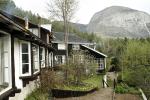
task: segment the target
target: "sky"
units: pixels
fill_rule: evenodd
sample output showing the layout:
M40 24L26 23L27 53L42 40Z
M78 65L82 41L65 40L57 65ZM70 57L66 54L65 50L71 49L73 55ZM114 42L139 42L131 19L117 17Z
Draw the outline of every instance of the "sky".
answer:
M78 8L74 16L75 16L73 20L71 21L83 24L87 24L91 21L90 20L95 13L104 9L111 6L123 6L138 10L146 12L150 14L150 0L78 0L79 4L78 3ZM48 16L47 6L48 8L47 4L49 0L13 0L17 6L25 10L30 10L34 13L37 13L43 17L48 18L49 14Z

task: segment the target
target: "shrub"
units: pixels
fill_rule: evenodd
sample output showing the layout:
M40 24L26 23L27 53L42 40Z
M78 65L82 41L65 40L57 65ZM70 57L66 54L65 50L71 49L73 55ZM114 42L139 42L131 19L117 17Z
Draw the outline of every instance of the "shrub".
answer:
M122 86L117 86L115 90L116 93L127 93L128 91L128 89Z
M136 94L140 94L140 93L136 87L129 87L127 84L121 83L119 84L118 85L115 90L116 93L121 93L121 94L125 93Z

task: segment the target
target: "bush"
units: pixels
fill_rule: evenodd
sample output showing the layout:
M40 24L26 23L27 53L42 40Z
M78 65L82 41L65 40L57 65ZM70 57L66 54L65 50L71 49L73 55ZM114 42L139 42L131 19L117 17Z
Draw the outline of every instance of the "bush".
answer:
M122 93L120 94L124 93L127 93L128 91L128 89L120 85L116 87L115 92L118 93Z
M121 94L125 93L136 94L140 94L140 93L136 87L129 87L127 84L121 83L116 87L115 92L117 93L121 93Z
M122 75L120 73L117 78L117 83L121 83L122 81Z

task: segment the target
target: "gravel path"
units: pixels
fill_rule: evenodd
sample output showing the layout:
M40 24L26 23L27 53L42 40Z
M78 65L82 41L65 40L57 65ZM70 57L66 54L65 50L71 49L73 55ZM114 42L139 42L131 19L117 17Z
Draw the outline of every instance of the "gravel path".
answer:
M142 100L142 98L138 95L126 94L116 94L115 99L116 100Z
M88 94L84 96L79 97L65 98L60 98L62 99L58 98L60 99L56 98L53 100L112 100L112 90L113 92L112 88L103 88L90 94Z

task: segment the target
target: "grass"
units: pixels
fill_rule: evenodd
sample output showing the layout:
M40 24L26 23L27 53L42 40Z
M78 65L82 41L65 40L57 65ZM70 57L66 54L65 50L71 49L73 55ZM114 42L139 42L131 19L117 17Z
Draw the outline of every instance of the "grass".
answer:
M95 87L101 88L102 84L102 80L103 76L101 75L95 75L83 81L85 83L91 84Z
M79 91L89 91L96 88L99 89L97 88L101 88L102 84L102 75L94 75L90 77L89 78L82 81L84 85L76 85L68 84L70 85L65 85L62 87L58 87L58 89L66 90Z
M48 93L44 93L39 90L41 89L36 89L30 94L29 94L25 100L48 100Z

